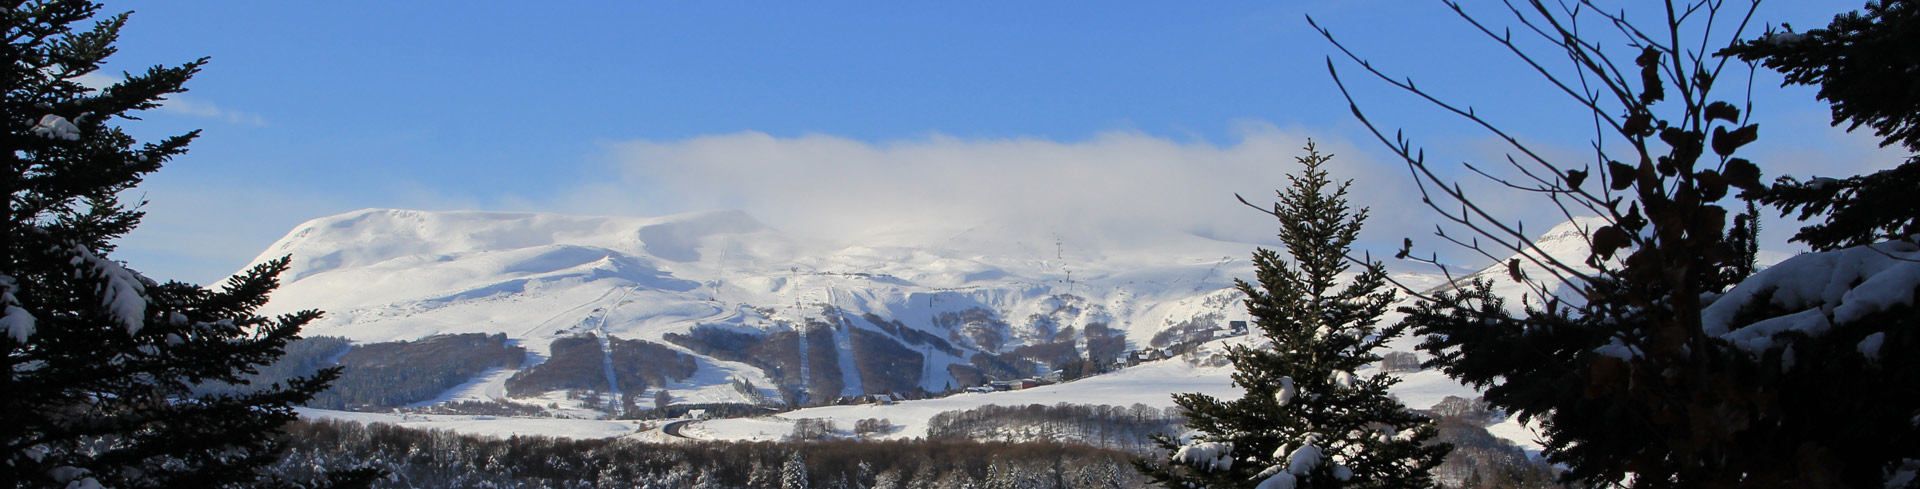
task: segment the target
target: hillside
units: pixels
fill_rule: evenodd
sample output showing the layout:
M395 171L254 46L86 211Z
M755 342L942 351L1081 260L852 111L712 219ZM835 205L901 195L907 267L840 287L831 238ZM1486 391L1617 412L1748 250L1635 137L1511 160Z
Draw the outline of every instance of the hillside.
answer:
M1252 274L1244 257L1254 246L1186 236L1132 249L1010 227L978 228L929 246L911 235L850 245L798 239L737 212L709 212L650 218L561 216L551 214L367 210L308 221L261 255L261 260L292 252L295 263L270 312L319 307L329 313L307 333L343 337L363 346L466 333L502 334L528 355L518 369L495 369L410 407L493 401L576 421L479 415L382 415L309 410L309 416L388 421L490 434L545 433L592 437L628 435L638 424L591 421L653 408L657 403L821 406L768 417L710 421L686 427L688 437L728 440L773 440L790 436L798 419L828 420L846 437L861 420L887 420L882 438L920 438L933 414L983 406L1067 403L1165 408L1176 391L1235 396L1226 368L1207 363L1227 343L1252 341L1252 337L1210 338L1245 314L1230 279ZM1095 376L1028 390L965 394L885 405L829 406L844 398L875 394L911 398L957 390L991 380L1045 375L1057 369ZM1410 407L1427 408L1448 396L1473 397L1473 391L1430 371L1412 373L1393 391ZM1537 246L1562 260L1580 255L1585 244L1575 222L1545 232ZM1163 347L1197 353L1121 369L1106 356ZM1531 447L1531 432L1509 420L1490 428L1498 435ZM1410 283L1440 283L1433 275L1395 274ZM1473 273L1503 282L1504 266ZM1404 337L1393 349L1410 352L1417 339ZM1091 357L1096 368L1062 365ZM1502 290L1516 297L1524 291L1504 282Z
M523 369L563 360L572 372L545 384L504 386L511 374L497 373L438 401L503 400L539 405L569 404L586 395L612 414L621 398L653 399L662 389L676 403L775 402L822 405L850 395L953 391L990 380L1043 375L1055 370L1095 371L1073 362L1189 342L1243 317L1230 277L1247 275L1246 254L1253 246L1179 235L1153 249L1099 249L1074 238L1011 226L979 227L930 246L912 237L850 245L799 240L735 211L707 212L653 218L589 217L526 213L366 210L308 221L260 254L260 261L290 253L294 262L267 313L316 308L328 312L307 334L344 337L360 344L407 341L448 334L503 334L529 353ZM618 356L621 343L642 351L679 353L691 359L692 371L628 365L658 354ZM577 372L596 363L575 345L588 336L598 343L604 372ZM640 375L650 381L620 381L628 370L672 373Z

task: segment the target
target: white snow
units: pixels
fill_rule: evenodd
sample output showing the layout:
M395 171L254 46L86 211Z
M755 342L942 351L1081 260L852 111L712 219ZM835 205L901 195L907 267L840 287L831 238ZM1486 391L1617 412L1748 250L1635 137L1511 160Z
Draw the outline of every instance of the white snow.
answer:
M871 313L943 339L950 335L932 319L977 308L994 311L1005 324L1006 349L1046 341L1053 330L1102 323L1128 336L1132 348L1141 348L1161 328L1195 318L1212 318L1220 325L1247 317L1230 289L1232 277L1251 275L1243 256L1252 246L1194 238L1163 250L1092 250L1045 234L1045 250L983 231L931 245L906 238L848 246L797 239L764 226L736 211L694 213L653 218L593 217L497 212L436 212L372 209L308 221L266 250L256 262L292 254L293 262L265 315L320 308L328 314L308 327L307 334L341 336L360 342L411 340L437 334L504 333L537 354L553 339L597 329L615 337L660 342L666 333L683 333L697 325L757 334L816 319L827 304L845 311L853 328L875 328L855 313ZM748 379L774 400L776 383L755 367L703 358L694 378L670 387L673 395L692 401L748 401L732 390L730 379ZM937 392L954 384L946 366L967 363L967 357L909 345L927 356L919 386ZM845 393L859 393L860 380L850 355L840 356ZM849 331L839 330L832 339L844 346Z
M31 127L31 132L38 136L54 139L77 140L80 135L80 129L74 124L64 117L52 114L46 114Z
M907 238L846 245L801 240L763 226L736 212L696 213L652 218L592 217L490 212L431 212L375 209L308 221L261 254L258 262L293 253L293 264L265 315L315 308L328 312L304 332L368 342L411 340L437 334L504 333L540 361L552 339L595 329L619 338L655 341L700 324L740 332L778 331L820 314L826 304L845 310L852 328L873 329L858 313L868 312L945 339L946 330L932 324L932 317L982 307L1007 323L1008 348L1043 341L1045 329L1030 321L1035 316L1083 331L1097 321L1127 335L1131 348L1142 348L1154 333L1180 321L1211 317L1220 325L1247 317L1230 280L1253 275L1245 257L1253 246L1197 238L1138 249L1094 248L1051 236L1018 236L985 229L933 245ZM1072 382L1016 391L959 395L883 406L855 405L810 408L769 417L699 421L682 429L691 437L719 440L777 440L790 433L795 419L826 418L845 430L861 419L885 418L898 428L880 438L925 437L928 419L938 413L984 406L1068 403L1172 407L1172 393L1194 392L1235 399L1245 392L1231 384L1231 367L1197 367L1172 358ZM632 423L586 419L537 419L347 413L306 410L305 416L385 422L490 435L512 433L580 437L614 436L632 430ZM752 366L700 357L694 377L666 386L676 402L749 402L732 388L733 378L750 381L772 400L777 383ZM1436 371L1409 372L1390 391L1410 407L1425 408L1449 396L1474 397L1474 392ZM508 370L488 372L431 402L502 399ZM928 355L920 386L938 391L952 381L946 365L967 363L965 357L909 346ZM1585 244L1563 233L1549 248L1585 256ZM566 404L563 392L519 402ZM1529 431L1515 427L1508 438L1532 447ZM554 413L590 418L598 413L564 408ZM1409 275L1402 280L1438 283L1433 277ZM1247 342L1247 336L1207 345L1212 352L1223 342Z
M1805 34L1790 32L1779 32L1766 35L1762 38L1762 42L1778 46L1799 42L1805 38Z
M1836 327L1849 327L1863 318L1897 307L1914 305L1915 291L1920 288L1920 248L1909 242L1893 241L1832 251L1799 255L1754 274L1702 310L1703 331L1710 335L1718 336L1749 352L1757 352L1783 346L1772 340L1774 335L1794 330L1817 338ZM1770 305L1798 312L1764 320L1736 329L1731 323L1737 314L1765 294L1771 294Z
M4 316L0 316L0 328L4 328L8 336L12 338L15 342L24 344L35 331L35 319L30 313L15 305L9 304L5 306Z
M1281 387L1275 392L1275 399L1278 405L1285 406L1297 395L1297 389L1291 377L1282 377L1280 380Z
M1823 312L1818 307L1797 313L1785 315L1756 322L1745 327L1719 336L1744 350L1755 353L1767 351L1773 347L1772 335L1789 331L1798 331L1814 336L1824 335L1832 326Z
M1323 451L1315 444L1319 441L1317 435L1310 435L1301 446L1293 450L1287 457L1287 472L1297 475L1304 476L1319 466L1324 457Z
M1297 483L1297 477L1288 472L1279 472L1264 480L1255 487L1255 489L1292 489L1296 487Z
M1157 408L1172 407L1171 393L1198 392L1218 397L1238 397L1243 392L1231 385L1230 367L1193 367L1176 358L1143 364L1116 372L1064 383L1019 390L988 393L967 393L941 398L899 402L891 405L857 405L808 408L768 417L708 420L691 424L682 432L698 438L724 440L778 440L791 432L793 420L808 418L828 419L843 427L849 427L858 420L872 418L888 419L899 428L882 438L905 439L926 436L928 418L943 412L971 409L986 405L1021 406L1033 404L1052 405L1064 402L1124 406L1139 404Z
M1911 484L1917 476L1920 476L1920 460L1909 458L1903 459L1901 466L1889 473L1883 487L1887 489L1901 489L1906 487Z
M1330 376L1330 381L1335 385L1345 389L1352 389L1356 384L1356 379L1354 373L1347 371L1335 371Z
M1507 299L1507 309L1518 313L1528 304L1542 305L1540 294L1533 284L1517 282L1512 279L1506 264L1512 260L1518 260L1521 276L1546 288L1546 293L1569 305L1577 305L1583 303L1575 287L1582 279L1572 275L1588 275L1599 273L1598 269L1585 265L1592 251L1589 237L1594 230L1609 224L1605 219L1595 216L1579 216L1569 221L1557 224L1539 235L1529 246L1494 264L1459 279L1456 283L1465 284L1478 279L1491 280L1494 294ZM1540 264L1558 262L1574 269L1570 272L1551 269ZM1556 276L1567 279L1569 283L1559 281Z
M74 247L69 250L74 256L71 260L71 264L92 272L93 277L101 280L102 306L110 317L121 323L129 334L137 333L144 326L147 303L145 292L151 281L111 260L102 259L83 247Z
M1209 471L1219 471L1230 470L1233 462L1233 444L1226 442L1198 442L1182 446L1172 457L1172 460L1185 465L1199 467Z
M1872 361L1878 361L1880 358L1880 353L1884 344L1885 336L1885 332L1875 332L1865 337L1857 346L1857 350L1868 359Z
M90 477L91 473L88 469L69 466L62 466L49 471L48 475L53 479L59 482L66 482L65 489L102 489L103 487L95 478Z
M1617 358L1623 360L1630 360L1640 357L1642 353L1639 348L1627 345L1618 337L1614 337L1609 344L1598 347L1593 350L1596 354Z

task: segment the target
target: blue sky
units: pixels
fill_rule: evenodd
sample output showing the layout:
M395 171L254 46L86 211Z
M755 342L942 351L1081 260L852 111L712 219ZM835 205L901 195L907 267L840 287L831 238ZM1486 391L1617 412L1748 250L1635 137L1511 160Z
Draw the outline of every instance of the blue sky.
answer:
M1325 70L1332 47L1303 20L1309 14L1374 63L1454 100L1465 101L1546 148L1577 155L1591 129L1532 76L1436 1L1351 0L1267 2L785 2L158 2L108 2L107 11L135 10L109 72L211 56L213 62L170 105L124 127L145 138L204 128L203 138L134 193L149 200L149 217L115 255L150 275L206 283L239 269L281 235L307 219L369 207L524 210L596 214L655 215L726 207L741 208L778 227L847 237L890 226L1017 219L1146 224L1257 242L1272 225L1232 202L1232 194L1271 195L1305 137L1336 151L1376 216L1369 236L1384 243L1427 232L1432 217L1408 202L1404 173L1354 120ZM1755 84L1763 140L1752 147L1770 176L1814 172L1849 173L1894 164L1870 139L1826 129L1826 111L1807 88L1778 89L1777 75L1761 73ZM1497 155L1488 137L1372 82L1359 88L1369 110L1440 153L1468 159ZM1815 28L1858 1L1803 1L1766 4L1755 20ZM1469 2L1468 8L1505 24L1496 2ZM1653 2L1625 2L1626 9L1652 9Z

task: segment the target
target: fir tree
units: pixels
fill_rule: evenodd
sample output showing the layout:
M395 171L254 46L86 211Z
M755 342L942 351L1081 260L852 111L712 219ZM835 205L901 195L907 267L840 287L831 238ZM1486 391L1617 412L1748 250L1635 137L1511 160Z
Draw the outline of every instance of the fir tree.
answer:
M785 489L806 489L810 487L808 470L804 456L797 448L782 466L780 478L780 488Z
M1868 3L1863 11L1838 15L1827 28L1803 32L1771 32L1760 38L1732 46L1720 53L1775 69L1785 74L1783 85L1819 85L1818 98L1831 102L1832 125L1848 124L1848 132L1867 125L1882 139L1881 146L1899 144L1920 154L1920 71L1913 70L1920 62L1920 0L1888 0ZM1813 178L1807 181L1782 176L1760 199L1780 209L1783 215L1797 212L1801 221L1824 215L1824 221L1805 226L1792 238L1823 251L1893 239L1909 239L1920 231L1920 199L1913 198L1911 191L1920 187L1920 156L1913 156L1901 165L1874 174L1841 178Z
M135 228L143 214L118 202L118 195L183 151L198 131L142 144L112 124L132 119L131 112L156 108L202 68L205 58L170 67L155 67L98 90L79 84L109 57L127 14L115 15L76 30L75 25L94 17L100 6L84 1L14 2L0 17L5 33L0 121L8 130L0 137L5 218L0 220L0 341L7 367L0 383L1 487L235 487L275 482L260 470L277 459L277 430L296 416L291 407L308 400L337 375L332 371L227 395L193 395L191 387L205 382L245 383L244 376L275 360L317 312L308 311L272 318L254 315L288 265L285 258L256 266L213 291L180 282L156 283L110 258L113 240ZM370 478L366 472L336 473L336 481Z
M1347 253L1358 234L1368 211L1351 209L1345 200L1349 182L1334 183L1323 166L1332 156L1321 155L1310 141L1300 174L1289 176L1290 185L1269 213L1280 220L1279 237L1293 261L1265 248L1253 253L1258 284L1237 281L1255 325L1270 344L1270 348L1231 347L1228 355L1237 370L1232 380L1246 392L1240 400L1221 400L1200 393L1175 395L1195 434L1185 444L1161 435L1156 441L1174 454L1163 464L1140 462L1138 466L1156 482L1169 487L1355 487L1410 488L1433 486L1430 473L1451 447L1424 443L1437 432L1430 420L1407 409L1387 391L1398 379L1382 372L1362 379L1355 372L1381 359L1374 351L1402 333L1402 326L1375 326L1396 295L1385 287L1385 271L1378 262L1370 263L1343 285L1340 275L1350 269Z

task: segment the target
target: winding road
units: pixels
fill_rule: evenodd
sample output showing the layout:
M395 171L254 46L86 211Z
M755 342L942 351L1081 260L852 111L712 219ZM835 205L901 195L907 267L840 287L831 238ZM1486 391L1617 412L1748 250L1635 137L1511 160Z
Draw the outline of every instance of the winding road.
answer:
M692 440L693 438L681 434L680 429L685 425L695 420L677 420L665 424L662 428L662 432L670 436L679 438Z

